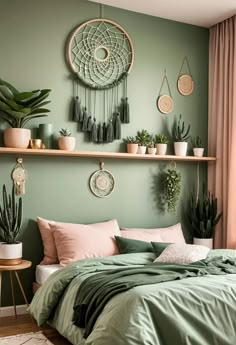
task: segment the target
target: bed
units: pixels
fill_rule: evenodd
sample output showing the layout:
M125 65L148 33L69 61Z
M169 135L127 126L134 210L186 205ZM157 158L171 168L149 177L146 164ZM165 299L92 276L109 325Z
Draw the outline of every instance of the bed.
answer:
M29 307L29 311L39 325L47 322L58 331L74 345L184 345L231 345L236 343L236 250L212 250L207 254L207 259L199 262L212 268L215 262L221 262L218 266L220 271L227 264L231 268L223 272L217 271L213 274L193 273L183 277L167 281L163 280L157 283L144 284L130 288L109 298L95 320L94 325L85 337L86 329L74 325L75 301L78 296L80 288L91 278L95 278L115 270L120 272L130 269L141 269L146 266L152 267L157 254L149 252L126 254L112 256L83 259L65 266L51 274L36 293ZM165 263L159 263L159 267L166 268ZM166 277L166 271L164 270L160 277ZM188 271L188 267L182 265L185 271Z

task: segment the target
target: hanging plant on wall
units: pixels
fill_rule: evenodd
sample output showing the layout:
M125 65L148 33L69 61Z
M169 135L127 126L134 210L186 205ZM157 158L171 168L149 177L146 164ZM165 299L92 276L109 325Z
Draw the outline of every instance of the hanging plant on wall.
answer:
M162 195L161 200L162 198L162 205L167 211L171 213L175 213L177 206L181 190L181 177L180 172L176 169L176 165L173 166L175 167L171 166L162 176L162 184L163 188Z

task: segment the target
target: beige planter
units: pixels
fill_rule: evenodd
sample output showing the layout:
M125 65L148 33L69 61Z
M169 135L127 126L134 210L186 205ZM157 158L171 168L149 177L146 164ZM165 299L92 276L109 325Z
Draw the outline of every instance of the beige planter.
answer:
M187 152L187 148L188 144L187 142L176 142L175 141L174 146L175 155L180 156L186 156Z
M29 142L31 138L31 132L29 129L21 128L8 128L4 130L4 144L6 147L15 148L26 148L29 146Z
M204 148L193 148L193 150L194 156L201 157L202 157L204 152Z
M58 138L58 145L59 149L63 150L67 150L70 151L74 150L76 142L76 141L75 137L68 137L70 136L64 137L63 136Z
M127 146L127 151L128 153L137 154L138 148L138 144L132 143L128 143Z
M163 144L159 143L157 144L155 144L155 146L157 150L157 155L165 155L167 150L167 144Z
M14 244L8 244L4 242L0 242L0 265L16 265L21 263L22 261L22 242L18 242Z
M193 238L193 244L206 246L207 247L211 249L213 249L213 238Z
M138 152L136 153L141 154L146 154L146 146L138 146Z
M148 147L148 154L155 155L156 153L156 147L152 148L154 147Z

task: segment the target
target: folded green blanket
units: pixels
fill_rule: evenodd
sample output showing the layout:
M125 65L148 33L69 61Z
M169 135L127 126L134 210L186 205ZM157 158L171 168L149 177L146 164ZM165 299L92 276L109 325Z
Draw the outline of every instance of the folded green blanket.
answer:
M187 278L188 277L195 277L207 275L221 275L225 274L236 273L236 258L223 260L218 257L214 258L210 258L188 265L157 263L149 264L142 267L126 268L115 269L95 274L89 277L82 282L78 290L75 300L73 321L75 325L85 328L84 338L87 338L91 332L96 321L99 315L108 301L115 295L128 290L134 287L144 285L153 284Z

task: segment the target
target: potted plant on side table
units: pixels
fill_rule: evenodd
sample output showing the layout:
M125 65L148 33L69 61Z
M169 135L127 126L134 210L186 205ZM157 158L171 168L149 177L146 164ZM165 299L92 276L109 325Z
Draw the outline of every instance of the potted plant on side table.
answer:
M29 144L29 140L31 139L31 133L30 129L25 129L24 127L28 121L37 118L47 116L45 113L51 111L43 107L51 101L45 101L51 91L50 89L46 89L23 92L19 92L16 88L4 80L0 79L0 116L3 120L7 122L10 127L4 130L4 144L6 147L19 148L27 148Z
M217 215L217 198L213 196L209 191L208 194L205 190L205 187L203 187L203 191L201 196L196 199L192 194L191 196L189 206L188 218L193 232L193 243L208 246L211 250L213 247L213 240L215 229L215 227L219 221L222 215L222 212Z
M70 130L66 129L61 129L59 132L61 136L58 139L58 145L59 149L63 150L67 150L71 151L74 150L76 142L76 141L75 137L72 137L71 134L72 134Z
M168 140L167 136L163 134L157 134L159 135L155 135L155 146L157 150L157 155L165 155L167 150L167 145L169 141Z
M22 204L22 200L21 196L16 202L15 195L15 189L13 185L12 189L12 193L8 195L5 184L3 185L2 198L2 203L0 203L0 261L0 265L16 265L21 263L22 259L22 242L17 241L21 229L23 208Z
M185 123L183 120L181 123L181 113L177 122L174 126L174 134L175 138L174 147L175 155L180 156L186 156L188 144L187 140L189 139L190 135L189 136L190 128L190 123L188 126L186 130L185 129Z

